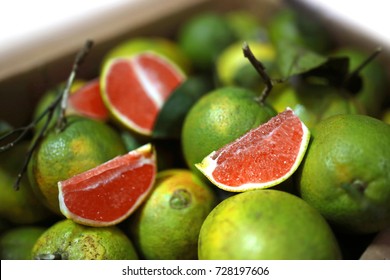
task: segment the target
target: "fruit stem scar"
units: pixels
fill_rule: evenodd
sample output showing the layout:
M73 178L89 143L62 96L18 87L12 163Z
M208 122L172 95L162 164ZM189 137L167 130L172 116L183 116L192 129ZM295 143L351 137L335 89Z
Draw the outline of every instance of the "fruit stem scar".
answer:
M179 190L175 190L171 197L169 201L170 207L173 209L180 209L187 208L191 203L191 195L187 190L183 189L177 189Z
M258 60L256 58L250 48L247 42L244 42L242 47L244 56L246 57L255 69L258 72L265 84L265 87L261 94L257 100L262 104L264 103L267 97L271 91L273 87L273 83L271 79L267 73L266 74L266 69L264 65Z
M364 192L367 186L364 182L358 179L357 179L349 183L345 183L341 185L342 189L343 189L353 198L358 200L362 200L364 197Z

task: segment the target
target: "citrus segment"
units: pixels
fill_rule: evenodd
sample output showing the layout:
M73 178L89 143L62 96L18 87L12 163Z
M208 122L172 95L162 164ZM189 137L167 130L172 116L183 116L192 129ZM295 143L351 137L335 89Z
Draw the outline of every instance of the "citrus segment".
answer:
M292 110L288 108L283 112L272 118L267 122L248 132L234 141L218 150L211 153L200 163L195 165L211 182L219 187L228 191L239 192L253 189L270 187L280 183L290 177L297 168L301 161L306 150L310 136L309 131L302 121L298 118Z
M60 210L66 217L73 220L78 223L91 226L108 226L117 224L126 218L141 204L148 194L153 186L156 174L156 164L154 150L150 143L143 146L124 155L116 157L94 168L58 183Z
M100 120L104 120L108 119L108 111L103 102L100 91L99 79L95 79L88 82L83 86L82 86L69 96L68 105L67 109L71 112L95 119Z
M149 52L145 52L126 58L117 58L109 60L104 68L101 82L101 86L103 99L115 119L128 128L143 135L150 135L152 131L154 123L158 113L165 101L179 84L183 81L185 77L183 73L176 65L159 55Z

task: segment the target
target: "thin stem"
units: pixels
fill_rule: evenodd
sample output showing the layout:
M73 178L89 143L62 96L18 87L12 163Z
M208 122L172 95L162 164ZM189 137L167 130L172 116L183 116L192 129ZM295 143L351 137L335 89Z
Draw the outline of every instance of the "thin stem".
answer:
M68 78L64 91L62 95L61 105L61 109L59 117L57 121L57 125L56 127L58 131L62 131L66 125L66 119L65 114L67 106L69 94L78 69L81 64L92 47L93 45L93 41L89 40L87 40L84 46L78 53L73 64L72 70Z
M374 59L381 53L382 49L381 47L378 47L375 51L364 60L353 72L352 70L351 76L355 76L359 74L361 70L365 67Z
M379 47L371 54L360 64L348 75L347 76L344 81L344 86L348 88L348 87L359 75L361 71L365 67L374 59L379 55L383 48Z
M267 97L271 91L273 87L273 84L271 79L266 72L266 69L264 65L258 60L256 58L250 48L246 41L244 42L242 47L244 56L248 59L257 72L258 72L265 84L265 87L260 96L258 100L260 103L264 103Z
M13 186L14 190L19 190L20 183L23 176L27 170L28 164L32 157L34 151L43 137L45 133L49 126L51 120L54 114L55 108L57 107L53 107L52 110L48 110L48 117L46 120L44 125L41 130L40 130L38 135L33 141L25 156L23 164L17 176L17 178ZM58 105L58 100L57 103Z

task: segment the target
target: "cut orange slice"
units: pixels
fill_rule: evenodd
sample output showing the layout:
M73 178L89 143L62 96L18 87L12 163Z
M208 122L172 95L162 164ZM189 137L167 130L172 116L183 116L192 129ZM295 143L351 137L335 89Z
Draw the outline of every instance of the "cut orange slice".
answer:
M178 85L185 79L185 75L176 64L164 57L155 53L149 52L143 52L130 57L121 57L108 60L105 65L100 80L103 100L114 118L127 128L142 135L151 136L154 124L160 110L167 99Z
M147 144L124 155L117 157L94 168L65 180L58 182L60 210L64 216L80 224L99 227L115 225L127 218L130 214L134 212L147 196L151 190L155 180L156 174L156 161L154 149L151 144Z
M287 108L285 111L272 118L267 122L254 129L251 130L239 138L205 157L201 163L196 164L196 167L215 185L222 189L233 192L240 192L255 189L259 189L271 187L282 182L291 176L298 167L303 158L308 145L310 134L308 129L299 118L291 109Z
M93 79L85 84L79 88L69 96L68 105L67 110L83 116L98 120L103 120L103 121L108 119L109 113L103 101L101 96L99 79Z

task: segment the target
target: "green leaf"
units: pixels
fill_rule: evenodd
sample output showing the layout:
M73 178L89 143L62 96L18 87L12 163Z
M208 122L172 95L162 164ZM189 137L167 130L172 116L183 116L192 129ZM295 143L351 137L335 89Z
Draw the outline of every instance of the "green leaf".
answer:
M327 62L327 58L310 50L303 46L292 42L288 40L283 40L283 39L276 42L277 54L277 63L279 70L282 79L287 79L292 76L302 74L307 72L313 69L318 67Z
M155 139L179 139L181 135L182 126L186 115L189 110L196 101L206 93L210 91L213 88L212 83L208 78L201 76L194 76L192 77L188 77L187 80L177 87L165 103L160 111L154 126L152 137Z

